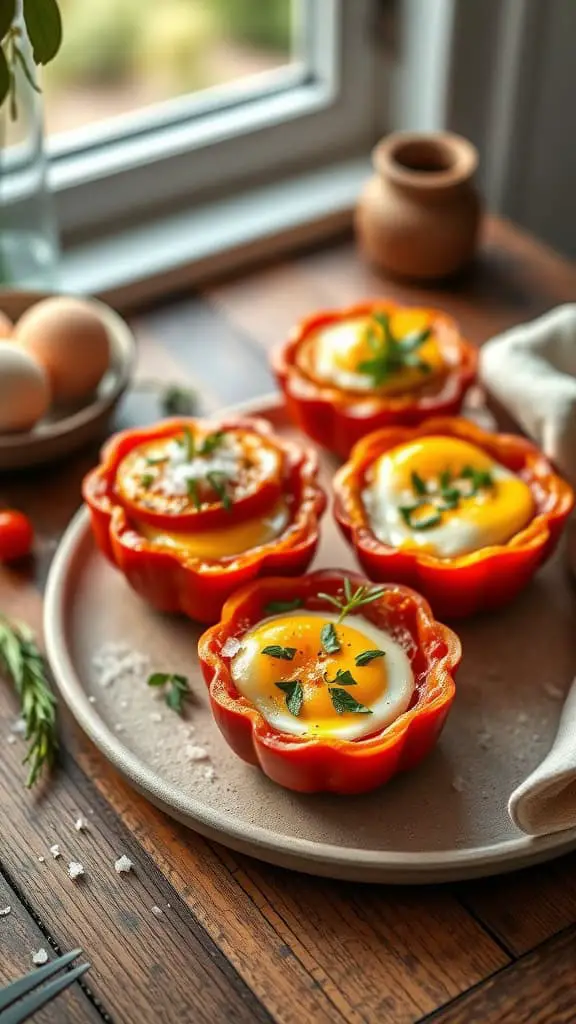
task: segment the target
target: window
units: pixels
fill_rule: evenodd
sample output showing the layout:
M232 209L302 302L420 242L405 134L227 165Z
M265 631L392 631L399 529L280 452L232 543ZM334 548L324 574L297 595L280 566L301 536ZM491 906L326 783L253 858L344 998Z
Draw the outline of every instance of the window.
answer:
M368 151L376 136L375 52L371 22L376 0L161 0L97 0L62 0L65 44L58 58L45 72L44 84L51 165L61 227L72 236L159 216L164 211L190 207L232 191L342 157Z

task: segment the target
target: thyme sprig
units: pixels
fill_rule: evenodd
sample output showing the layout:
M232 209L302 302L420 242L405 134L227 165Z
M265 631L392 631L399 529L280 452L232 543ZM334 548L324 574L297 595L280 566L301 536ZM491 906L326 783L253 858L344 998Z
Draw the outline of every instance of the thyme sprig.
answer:
M317 596L333 605L340 612L336 623L341 623L346 616L358 608L371 603L380 598L386 592L384 587L372 588L361 584L353 593L349 578L345 576L343 586L343 598L321 592Z
M424 373L430 373L431 366L418 355L418 350L431 335L430 327L408 333L401 338L396 338L391 329L389 314L378 312L372 315L366 337L373 354L371 358L360 362L356 368L359 373L371 376L374 387L379 387L392 375L406 368L415 368Z
M35 642L32 632L23 623L13 623L0 615L0 667L13 683L20 702L20 711L26 727L25 737L28 744L28 751L23 763L30 766L26 784L29 789L36 783L45 768L49 769L54 765L58 748L56 717L56 700L50 688L45 661Z

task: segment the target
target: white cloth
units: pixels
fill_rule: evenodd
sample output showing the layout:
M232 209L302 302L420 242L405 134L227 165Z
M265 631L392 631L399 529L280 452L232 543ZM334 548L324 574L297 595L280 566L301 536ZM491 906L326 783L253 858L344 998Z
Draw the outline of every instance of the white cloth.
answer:
M576 679L566 698L555 740L549 753L543 761L511 795L508 806L509 814L517 826L529 835L541 835L559 831L576 826Z
M576 303L559 307L531 322L512 329L487 343L480 352L480 378L485 387L554 463L572 485L576 485ZM576 826L576 679L566 699L555 740L546 758L511 795L508 806L509 814L517 826L529 835L543 835ZM573 518L568 528L568 556L572 570L576 574L576 522Z
M554 463L572 484L576 484L576 304L565 304L535 320L507 331L484 345L480 352L480 378L486 388Z

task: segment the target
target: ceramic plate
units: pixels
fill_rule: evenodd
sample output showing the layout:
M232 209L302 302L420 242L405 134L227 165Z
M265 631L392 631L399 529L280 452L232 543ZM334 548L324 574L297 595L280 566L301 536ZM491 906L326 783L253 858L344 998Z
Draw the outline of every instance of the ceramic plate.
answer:
M423 764L374 793L360 797L304 796L282 790L232 754L213 724L197 660L196 642L201 630L189 621L154 614L94 548L86 511L81 511L67 530L52 567L45 601L45 634L48 653L59 689L81 726L109 760L153 803L200 833L255 857L302 871L346 879L400 883L438 882L496 873L549 859L576 846L576 830L540 839L526 838L510 821L506 809L509 793L544 756L556 731L562 692L567 689L576 669L576 603L560 553L509 609L458 625L465 654L457 682L457 698L437 749ZM178 719L144 683L151 670L177 671L188 675L194 696L185 720ZM327 512L315 567L354 567L354 561ZM113 680L103 678L111 643L117 655L129 650L138 654L127 659L133 670ZM292 433L280 405L261 403L240 409L266 416L281 433ZM326 484L336 464L322 455L322 472ZM208 753L210 760L195 760L200 748Z
M135 341L131 331L123 319L109 307L96 300L90 301L107 326L111 344L111 366L100 383L94 398L90 404L74 411L64 410L51 412L29 431L11 434L0 434L0 470L28 467L63 457L103 433L115 407L129 383L135 360ZM0 309L13 321L17 320L28 307L48 296L48 293L21 291L0 291Z

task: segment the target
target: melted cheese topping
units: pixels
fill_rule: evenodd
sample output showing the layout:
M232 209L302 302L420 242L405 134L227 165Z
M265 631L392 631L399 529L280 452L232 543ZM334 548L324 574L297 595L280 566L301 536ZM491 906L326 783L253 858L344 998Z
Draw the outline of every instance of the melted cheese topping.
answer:
M457 557L491 545L504 544L525 527L535 514L534 501L529 487L519 477L475 446L457 438L429 436L421 438L387 452L375 461L367 477L368 485L362 496L372 530L380 540L397 548L415 549L442 557ZM422 483L427 492L422 495Z
M319 329L302 344L296 358L297 364L310 376L323 383L330 384L342 390L371 391L393 395L414 390L445 375L447 369L437 341L432 333L415 351L416 365L402 367L394 371L381 384L376 384L372 375L359 369L361 365L374 359L376 352L383 350L384 342L383 334L374 319L367 315L333 323ZM429 315L423 310L398 310L390 316L390 328L395 339L401 340L430 326ZM421 364L425 364L428 369L423 369Z
M290 516L285 500L280 500L269 513L228 526L216 529L199 531L195 533L183 533L158 529L143 522L136 523L136 528L141 535L156 544L172 549L176 549L189 558L216 560L237 555L271 542L282 534L289 524Z
M339 624L334 613L296 611L264 620L242 638L240 649L231 662L231 674L238 691L258 709L269 724L279 731L293 735L354 740L383 730L409 707L414 689L414 679L410 661L405 651L391 635L359 616L349 615ZM332 654L324 652L320 630L328 623L333 623L340 650ZM288 701L289 688L277 684L300 683L301 703L297 715L289 710ZM263 653L264 648L275 646L296 649L292 659L288 660ZM377 650L379 655L360 667L355 658L368 650ZM355 711L342 710L346 695L364 709ZM338 679L336 674L348 671L354 681Z

